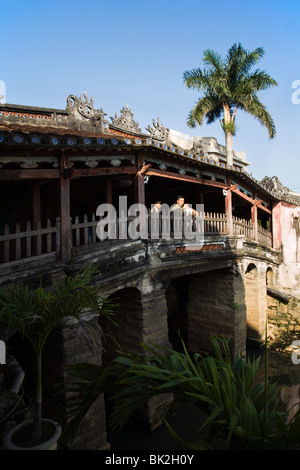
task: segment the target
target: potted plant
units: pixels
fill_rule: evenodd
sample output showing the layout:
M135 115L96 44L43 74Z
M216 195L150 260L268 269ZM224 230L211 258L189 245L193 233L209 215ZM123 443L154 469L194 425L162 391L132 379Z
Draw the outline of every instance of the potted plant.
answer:
M55 286L54 290L46 290L41 286L35 289L30 289L26 286L15 284L10 290L0 289L0 323L5 324L8 329L12 329L28 339L34 351L36 359L36 387L33 420L23 423L10 431L4 438L4 444L7 449L55 449L61 433L61 428L59 424L50 420L42 419L42 354L44 346L50 334L63 318L71 317L78 321L78 325L83 328L82 313L97 312L107 315L112 313L110 302L100 297L97 287L91 283L97 271L91 266L87 266L79 271L75 276L68 276ZM93 335L93 339L100 340L100 336L96 331L88 333ZM21 443L27 435L27 442ZM45 437L49 431L50 439ZM16 444L17 439L21 442Z

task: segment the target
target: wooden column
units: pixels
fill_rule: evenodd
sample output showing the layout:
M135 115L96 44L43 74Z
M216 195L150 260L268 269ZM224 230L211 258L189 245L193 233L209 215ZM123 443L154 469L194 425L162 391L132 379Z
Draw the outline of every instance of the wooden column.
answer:
M106 203L108 204L112 204L112 179L111 177L107 177L106 180Z
M35 229L37 228L37 224L41 221L41 203L40 188L40 184L38 183L34 183L32 187L32 216L33 228Z
M139 171L142 169L143 165L143 155L139 152L136 157L136 162L137 172L134 179L134 202L136 203L145 204L145 194L144 175Z
M204 195L203 191L197 191L197 203L200 204L204 204ZM205 211L205 206L204 209Z
M232 208L232 193L230 189L228 189L225 198L225 210L227 221L227 228L229 236L232 236L233 234L233 227Z
M257 241L258 237L257 229L258 225L258 217L257 204L255 201L251 208L251 220L253 225L254 233L254 240ZM254 194L254 201L256 198L256 194Z
M69 158L62 152L60 156L60 169L61 171L59 183L60 189L59 193L60 195L60 235L61 257L62 260L68 260L70 256L71 246L71 239L70 206L70 176L67 170L69 166Z
M254 240L257 241L257 229L258 223L257 212L257 206L255 203L251 208L251 220L253 225L254 235Z

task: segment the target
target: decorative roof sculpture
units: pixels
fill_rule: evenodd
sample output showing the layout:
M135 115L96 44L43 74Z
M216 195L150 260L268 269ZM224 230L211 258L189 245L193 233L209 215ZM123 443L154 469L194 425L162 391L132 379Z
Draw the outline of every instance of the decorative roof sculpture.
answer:
M108 130L108 121L103 117L107 114L103 112L102 108L98 110L94 108L94 97L92 96L89 102L89 100L85 90L83 94L78 99L77 95L72 95L70 94L67 98L67 103L66 110L69 115L69 119L73 119L82 121L86 121L90 125L96 126Z
M261 182L259 183L263 186L270 192L272 192L278 196L286 196L290 194L290 189L287 187L283 186L283 185L279 180L277 176L269 177L265 176Z
M130 107L129 109L128 104L120 110L121 114L118 118L117 113L115 113L115 118L111 117L112 123L114 126L120 129L137 133L141 133L141 129L139 127L139 123L134 121L133 117L133 113L132 112Z
M149 133L151 138L157 140L165 142L169 142L169 136L170 130L160 123L160 119L158 116L157 121L156 123L154 119L153 120L153 126L152 128L149 124L146 128L146 129Z

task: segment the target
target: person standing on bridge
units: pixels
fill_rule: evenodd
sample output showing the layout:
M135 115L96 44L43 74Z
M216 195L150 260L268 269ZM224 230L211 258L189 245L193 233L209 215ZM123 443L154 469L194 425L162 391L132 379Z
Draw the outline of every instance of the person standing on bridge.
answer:
M151 210L150 209L150 214L153 215L158 215L160 213L161 205L161 201L156 201Z
M181 195L177 197L176 203L171 206L170 211L170 212L174 212L181 211L183 215L184 209L184 204L185 200L183 196L182 197Z

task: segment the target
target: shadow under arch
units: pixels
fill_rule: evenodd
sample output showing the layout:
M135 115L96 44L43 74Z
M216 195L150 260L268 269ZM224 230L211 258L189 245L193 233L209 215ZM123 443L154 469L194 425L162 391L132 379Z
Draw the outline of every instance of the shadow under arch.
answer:
M274 273L272 268L270 267L269 266L266 270L266 285L269 286L273 286L274 284Z
M102 365L105 367L117 356L124 353L135 353L142 352L142 346L141 346L143 330L143 320L141 298L141 292L136 287L125 287L112 293L108 296L108 300L113 302L116 306L113 310L113 314L112 320L105 318L101 319L101 326L103 337Z
M181 338L186 344L187 338L186 334L187 322L187 312L188 294L189 276L183 276L177 278L171 279L166 289L167 312L168 328L168 336L172 349L173 349L179 352L183 352L183 348Z

